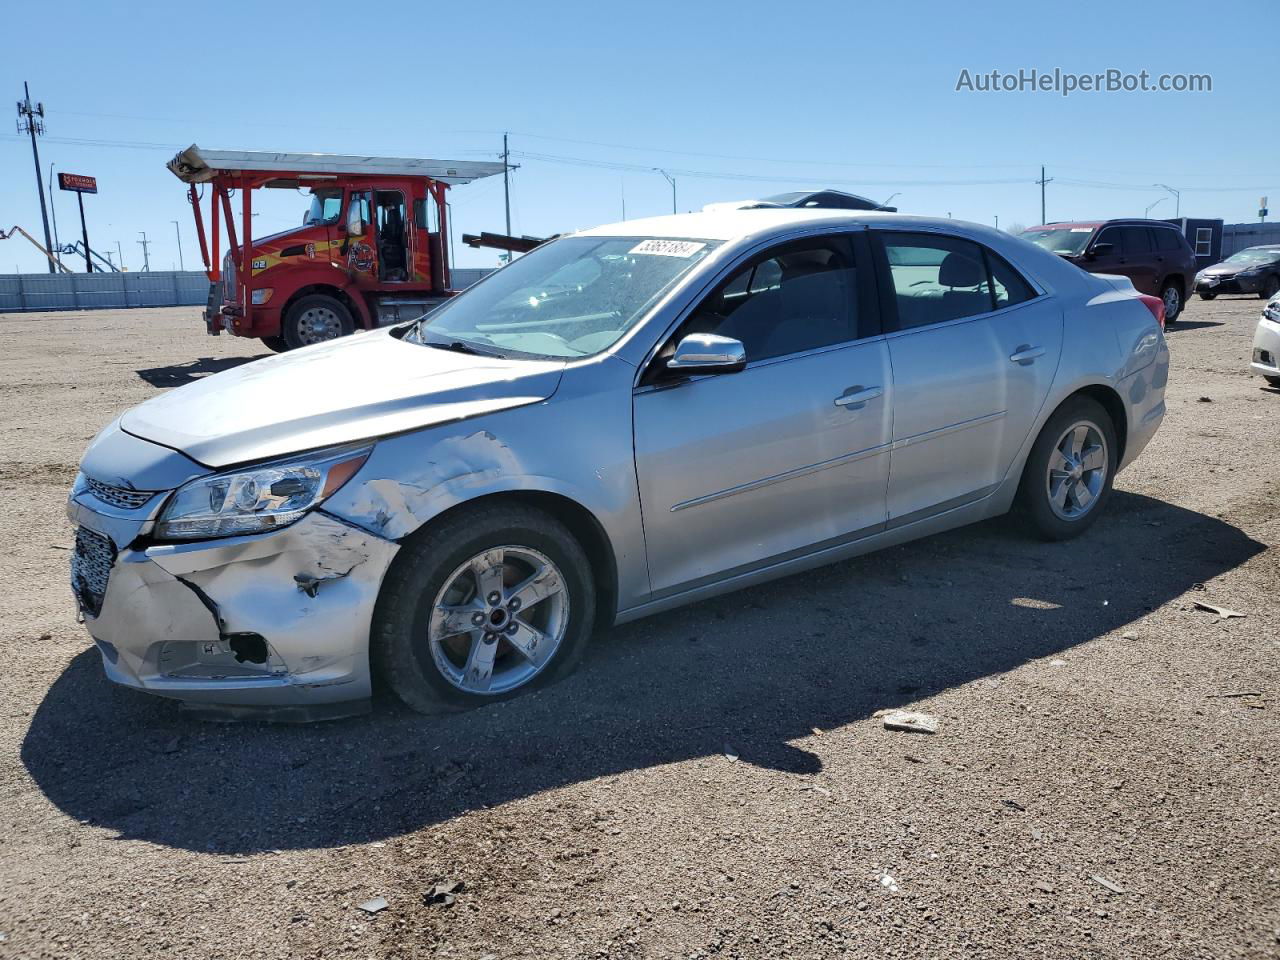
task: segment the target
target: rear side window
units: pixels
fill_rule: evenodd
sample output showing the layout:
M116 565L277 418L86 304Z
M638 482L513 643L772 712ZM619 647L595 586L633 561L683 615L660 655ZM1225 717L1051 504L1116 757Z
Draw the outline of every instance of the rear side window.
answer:
M1123 253L1128 254L1148 253L1152 251L1152 244L1147 227L1127 226L1121 229L1123 240Z
M1153 228L1152 233L1156 242L1156 250L1164 252L1178 251L1181 246L1181 235L1176 231L1172 229L1160 228Z
M885 233L882 238L897 309L899 329L911 329L990 312L994 308L989 279L981 247L977 243L960 238L936 235Z

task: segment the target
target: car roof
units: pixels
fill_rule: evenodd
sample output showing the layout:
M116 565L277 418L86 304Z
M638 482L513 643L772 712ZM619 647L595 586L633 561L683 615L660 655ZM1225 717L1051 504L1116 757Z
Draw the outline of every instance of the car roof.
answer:
M1060 221L1028 227L1027 230L1061 229L1078 228L1094 228L1115 225L1150 226L1179 230L1177 225L1165 221L1139 218L1114 218L1105 220L1073 221Z

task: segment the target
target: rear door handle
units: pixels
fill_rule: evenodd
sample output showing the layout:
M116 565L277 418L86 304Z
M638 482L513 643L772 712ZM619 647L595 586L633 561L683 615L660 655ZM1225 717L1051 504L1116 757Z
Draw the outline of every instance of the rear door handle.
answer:
M834 400L835 405L851 409L859 409L871 400L878 398L883 395L883 389L878 386L865 388L859 385L851 388L845 393Z
M1034 347L1025 344L1018 347L1016 351L1009 356L1010 361L1025 365L1032 363L1036 359L1044 355L1045 351L1044 347Z

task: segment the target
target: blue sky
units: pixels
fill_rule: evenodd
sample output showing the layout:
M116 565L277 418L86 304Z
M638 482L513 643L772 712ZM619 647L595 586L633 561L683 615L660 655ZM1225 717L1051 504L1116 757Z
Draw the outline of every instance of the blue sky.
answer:
M905 212L1029 226L1040 220L1039 167L1048 168L1048 219L1135 216L1163 196L1150 215L1173 217L1175 201L1154 182L1181 189L1181 215L1255 221L1260 193L1280 209L1280 136L1269 45L1275 41L1275 0L1221 4L959 3L922 0L907 4L713 2L401 4L238 4L232 1L182 12L171 3L18 5L5 13L6 33L28 41L9 45L0 75L10 112L26 79L47 113L41 165L98 177L100 194L85 199L92 244L114 252L118 240L129 269L141 269L140 230L150 237L152 269L167 269L178 261L173 220L180 222L187 268L196 265L196 244L185 194L163 163L185 145L490 160L510 130L513 155L513 232L541 235L623 219L671 210L671 187L654 166L676 172L679 209L824 184L895 202ZM960 72L1019 71L1209 73L1212 93L957 93ZM0 135L0 228L17 223L41 235L30 144L9 125ZM456 233L504 227L501 179L495 178L451 190ZM253 229L260 235L297 224L306 200L274 190ZM22 240L0 242L0 272L43 269L41 257ZM78 231L74 196L55 191L59 232L64 242ZM492 265L497 254L458 246L459 265Z

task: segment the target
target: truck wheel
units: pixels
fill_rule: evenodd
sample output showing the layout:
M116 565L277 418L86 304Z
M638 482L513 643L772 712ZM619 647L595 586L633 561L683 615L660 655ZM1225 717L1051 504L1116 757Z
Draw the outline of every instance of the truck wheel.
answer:
M1268 300L1275 296L1277 292L1280 292L1280 279L1273 275L1265 280L1260 290L1258 295L1261 299Z
M285 352L289 347L284 337L280 336L265 336L259 338L263 345L274 352L278 353Z
M1172 281L1166 281L1161 293L1161 298L1165 307L1165 316L1166 324L1175 321L1182 310L1182 291L1180 285Z
M335 339L352 333L354 329L353 320L345 305L335 298L320 293L299 298L288 310L283 325L283 335L288 348L292 349Z
M371 654L374 669L410 708L427 713L468 708L511 697L567 673L580 658L591 634L595 611L595 585L588 557L570 531L550 515L522 505L502 503L461 510L409 538L386 576L374 613Z

